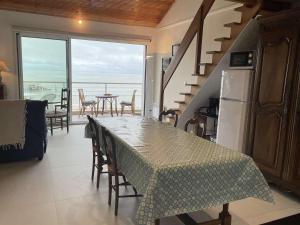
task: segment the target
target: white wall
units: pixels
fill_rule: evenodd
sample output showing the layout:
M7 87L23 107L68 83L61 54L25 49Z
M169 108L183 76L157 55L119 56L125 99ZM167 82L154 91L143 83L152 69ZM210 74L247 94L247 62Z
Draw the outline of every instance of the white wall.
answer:
M199 109L200 107L204 106L208 106L208 102L209 98L213 97L218 98L220 97L220 90L221 86L222 70L228 69L230 60L230 52L243 51L256 50L259 39L259 25L257 20L252 20L243 31L236 40L231 48L223 58L215 69L211 74L208 79L204 85L193 99L189 106L188 106L186 110L179 119L178 123L178 127L183 128L187 120L194 116L195 111Z
M155 29L153 28L142 27L103 23L98 22L84 21L82 25L79 25L76 20L72 19L39 15L0 10L0 58L6 61L10 70L10 73L3 73L3 81L6 85L7 89L7 98L11 99L18 98L18 81L16 57L16 39L14 31L17 27L28 28L28 30L36 30L44 32L49 32L69 34L88 37L110 39L123 40L127 39L128 42L132 41L136 41L140 43L145 43L146 40L151 40ZM151 43L148 43L148 50L151 54L153 50Z
M160 23L153 39L153 43L158 60L157 59L156 72L154 86L155 86L154 105L159 105L159 99L161 72L159 68L161 67L161 56L171 56L171 46L174 44L180 43L202 2L201 0L177 0ZM240 5L222 0L216 0L210 12L205 21L202 49L202 62L211 62L211 56L205 54L206 51L220 50L220 43L213 41L215 38L222 37L230 36L230 30L224 27L223 24L241 20L240 19L241 14L232 9ZM175 100L183 100L184 97L179 95L179 92L184 92L189 91L189 87L185 87L185 83L192 83L196 81L196 78L191 76L194 72L194 67L196 44L195 39L191 44L168 85L165 91L164 104L167 108L177 108L178 104L174 103Z

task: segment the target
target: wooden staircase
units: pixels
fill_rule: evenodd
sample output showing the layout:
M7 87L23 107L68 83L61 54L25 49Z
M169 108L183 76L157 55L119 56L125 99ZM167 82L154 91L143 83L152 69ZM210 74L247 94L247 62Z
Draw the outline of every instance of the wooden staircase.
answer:
M210 75L233 44L236 39L246 26L252 18L256 16L260 10L262 5L260 1L244 1L243 6L235 8L234 11L237 11L241 13L241 21L232 23L224 24L224 27L231 29L230 36L217 38L214 41L221 43L221 49L217 51L208 51L205 53L212 56L212 61L205 63L201 63L201 49L204 19L208 12L214 1L204 0L201 7L204 7L206 11L203 13L204 10L200 8L200 13L202 16L200 20L198 19L200 23L200 28L197 32L198 34L196 60L195 73L190 76L197 77L197 78L195 83L188 83L184 85L191 87L189 92L184 92L179 94L184 96L184 100L174 101L180 106L174 109L179 115L184 112L194 97L205 83ZM186 51L190 43L189 44L183 43L184 46L181 45L182 49L179 49L177 54L180 54L175 56L175 60L172 61L168 69L165 74L163 74L162 82L161 97L161 111L163 106L163 98L164 90L170 80L183 56L182 52ZM193 21L186 35L182 41L187 43L187 38L189 31L193 25ZM199 12L198 12L194 20L195 20L196 20ZM226 0L228 1L237 2L234 0ZM181 59L176 61L176 57ZM209 5L207 6L203 6L203 4Z

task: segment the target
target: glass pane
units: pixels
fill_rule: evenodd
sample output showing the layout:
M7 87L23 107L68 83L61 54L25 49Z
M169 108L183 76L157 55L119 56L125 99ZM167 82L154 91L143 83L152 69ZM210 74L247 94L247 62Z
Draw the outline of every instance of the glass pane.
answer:
M96 101L96 96L107 94L118 95L118 102L124 101L131 102L134 89L137 90L135 99L136 111L139 112L143 109L142 105L143 101L144 64L144 58L145 46L132 44L109 42L87 40L75 39L71 39L72 57L72 94L73 104L72 102L73 113L77 113L79 110L79 98L78 89L83 89L86 101L91 100ZM118 109L120 109L120 104L118 104ZM108 104L106 109L109 109Z
M24 98L34 100L47 100L50 102L55 102L60 101L61 89L67 87L67 73L66 40L59 40L25 37L21 37L22 55L23 83Z

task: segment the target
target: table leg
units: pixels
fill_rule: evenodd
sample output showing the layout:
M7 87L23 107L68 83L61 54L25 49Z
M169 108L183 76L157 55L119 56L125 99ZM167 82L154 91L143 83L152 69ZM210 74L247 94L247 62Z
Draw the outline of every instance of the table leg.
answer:
M113 114L112 103L113 100L111 98L110 103L110 107L111 115L113 118Z
M219 218L221 221L221 225L231 225L231 215L229 213L229 204L224 204L223 207L223 211L219 214Z
M102 104L102 116L104 114L104 110L105 100L103 97Z
M224 204L223 206L223 210L219 215L218 219L212 219L212 220L200 223L198 223L191 217L187 214L183 214L177 215L178 218L183 224L188 225L226 225L231 225L231 215L230 215L228 210L229 208L229 204Z
M118 116L117 103L117 98L115 98L115 111L117 116Z

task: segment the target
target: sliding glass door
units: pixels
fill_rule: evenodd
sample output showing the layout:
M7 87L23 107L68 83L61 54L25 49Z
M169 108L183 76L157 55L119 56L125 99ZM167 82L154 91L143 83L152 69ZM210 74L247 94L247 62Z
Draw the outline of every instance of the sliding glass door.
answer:
M70 104L71 118L73 122L87 121L85 116L79 116L79 112L84 107L83 102L87 101L98 102L99 96L108 95L112 95L117 96L117 103L112 107L120 112L121 108L120 102L124 101L134 105L136 114L143 114L144 105L145 54L146 49L144 45L121 43L93 40L80 39L62 36L64 37L39 36L36 34L18 34L18 47L20 95L21 98L35 100L47 100L51 103L59 102L61 97L61 89L68 87L71 91L71 100ZM110 109L108 101L104 108L104 113L109 113ZM125 113L131 113L130 107L126 107ZM86 114L90 113L91 107L86 107ZM79 90L86 96L79 98ZM53 104L49 104L49 108L53 107Z
M91 101L97 101L96 96L107 95L113 95L118 96L118 102L124 101L131 102L133 98L133 93L135 90L135 97L134 101L135 107L135 113L141 114L144 108L144 88L145 66L145 46L143 45L132 44L82 39L71 39L72 83L73 114L78 114L80 109L79 89L84 91L85 99ZM121 105L117 103L117 110L121 110ZM105 108L109 111L109 105Z
M37 37L19 36L19 58L20 62L19 69L20 67L21 94L24 99L39 100L47 100L50 102L55 102L60 101L61 89L67 87L68 87L68 62L67 58L68 46L67 40L43 38Z

